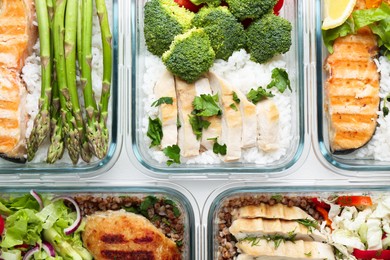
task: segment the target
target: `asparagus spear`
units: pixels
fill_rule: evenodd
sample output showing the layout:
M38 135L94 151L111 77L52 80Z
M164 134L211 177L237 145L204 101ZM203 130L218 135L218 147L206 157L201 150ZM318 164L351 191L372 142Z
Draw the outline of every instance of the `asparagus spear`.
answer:
M99 122L102 134L102 158L106 155L108 149L109 133L107 127L108 106L110 95L110 91L112 72L112 35L110 29L107 11L105 0L96 0L96 6L97 12L99 19L100 24L102 41L103 51L103 75L102 90L100 102L99 106L100 110Z
M46 0L35 0L36 12L37 13L40 43L41 69L41 94L39 102L39 111L34 121L34 126L30 136L27 142L27 155L29 162L33 159L37 150L45 138L49 134L50 128L49 112L51 100L51 80L52 58L50 54L50 39L49 18Z
M65 138L66 145L71 159L74 164L76 164L79 158L80 148L80 144L79 135L75 119L71 112L72 108L72 103L70 99L70 95L69 90L67 86L66 65L65 59L64 36L64 24L66 4L68 2L65 0L57 0L55 13L54 18L54 47L56 66L57 77L59 92L61 108L62 120L64 126Z
M102 139L102 135L97 118L98 116L98 111L92 87L91 63L92 61L92 24L93 4L93 0L83 0L83 15L82 52L81 69L82 67L81 76L81 83L83 88L84 100L87 118L86 132L90 149L94 155L95 155L99 158L103 158L105 152L103 148Z

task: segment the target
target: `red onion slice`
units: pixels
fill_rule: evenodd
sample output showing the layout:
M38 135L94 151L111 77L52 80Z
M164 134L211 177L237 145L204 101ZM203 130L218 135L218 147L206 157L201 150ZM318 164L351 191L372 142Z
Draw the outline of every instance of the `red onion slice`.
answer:
M75 222L70 226L64 229L64 233L67 235L69 235L73 233L77 230L80 225L82 220L80 208L75 200L69 197L65 196L61 196L57 197L52 200L53 202L59 200L66 200L72 203L74 206L75 207L77 216Z
M23 257L23 260L27 260L31 259L34 254L35 253L39 251L40 251L40 249L39 245L37 245L28 251L26 253Z
M42 247L46 252L49 256L54 257L55 257L56 253L54 247L49 243L45 241L42 243Z
M44 209L43 208L43 202L41 198L38 194L39 193L37 193L33 190L31 190L30 193L37 201L39 204L40 210Z

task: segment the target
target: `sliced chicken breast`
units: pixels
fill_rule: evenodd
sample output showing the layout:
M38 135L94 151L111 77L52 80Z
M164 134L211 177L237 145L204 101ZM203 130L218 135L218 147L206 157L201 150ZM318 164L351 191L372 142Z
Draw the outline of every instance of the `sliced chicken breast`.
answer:
M201 146L208 150L212 150L215 141L211 140L212 139L216 138L220 138L222 133L222 128L221 117L219 116L211 116L204 119L211 123L207 129L203 129L201 141ZM213 95L208 78L201 78L195 82L196 95L199 96L203 94L209 95Z
M242 207L234 211L233 210L233 215L234 219L245 218L261 218L276 219L276 218L288 220L306 219L315 220L310 215L300 208L294 206L290 207L279 203L274 205L270 205L262 203L260 205L254 206L248 206Z
M279 124L279 111L275 103L270 99L265 99L257 104L257 117L258 139L258 148L265 152L271 151L279 148L279 133L280 129Z
M327 244L319 242L312 242L299 240L293 241L283 241L276 247L276 242L272 241L268 241L264 239L260 239L254 243L251 241L243 240L235 244L242 253L236 258L242 260L247 260L251 259L255 260L262 259L273 259L271 260L280 259L306 259L325 260L323 259L331 260L335 259L332 247Z
M222 159L227 162L235 161L241 158L242 134L242 118L241 113L238 108L236 109L231 105L236 103L233 99L233 94L234 90L227 82L218 76L214 73L210 72L208 76L213 93L218 93L219 97L220 106L223 112L222 119L222 136L219 140L222 144L226 144L227 150L226 156Z
M314 227L309 228L306 226L301 224L294 220L272 219L255 218L255 219L242 219L235 219L229 229L230 233L234 235L237 240L241 240L247 237L261 237L271 235L280 235L286 237L288 237L291 232L296 234L295 239L297 240L326 242L326 237L322 234Z
M175 76L178 107L179 121L181 126L178 131L178 145L181 150L181 157L188 157L195 156L199 155L200 147L200 142L194 133L191 125L189 119L193 110L193 101L196 95L195 84L190 84L182 80Z
M176 92L174 76L168 71L166 69L162 76L156 84L154 88L154 92L157 99L168 97L172 98L172 104L161 104L159 107L159 117L162 123L162 128L163 136L161 142L161 148L163 149L169 146L176 145L178 137L177 122L178 113Z

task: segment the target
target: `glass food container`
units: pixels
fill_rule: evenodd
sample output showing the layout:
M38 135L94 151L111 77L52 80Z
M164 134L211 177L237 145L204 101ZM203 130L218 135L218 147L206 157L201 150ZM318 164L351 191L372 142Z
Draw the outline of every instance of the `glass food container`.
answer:
M309 33L305 26L305 19L304 10L306 6L306 1L289 1L285 2L280 15L290 21L292 25L292 45L290 51L282 57L286 64L292 88L291 105L291 130L287 135L291 137L287 146L283 148L285 152L278 159L257 164L253 161L247 162L217 163L208 157L202 158L202 154L195 158L196 163L186 163L167 165L165 157L160 150L159 155L154 154L149 147L151 141L146 137L148 116L151 108L146 105L154 101L148 99L153 87L150 76L160 75L164 69L164 65L160 61L160 65L156 65L157 56L152 55L146 50L144 35L144 11L145 0L139 1L131 0L131 25L132 33L131 40L132 56L131 79L131 101L127 110L131 112L127 119L126 149L131 160L140 170L153 177L164 178L172 177L177 178L187 177L206 178L211 176L216 178L234 175L241 177L245 175L255 177L273 177L287 174L298 168L304 159L310 145L306 121L306 101L305 96L307 92L305 86L308 76L306 72L308 67L307 62L307 51L309 42L305 36ZM282 118L283 116L283 108L279 108Z

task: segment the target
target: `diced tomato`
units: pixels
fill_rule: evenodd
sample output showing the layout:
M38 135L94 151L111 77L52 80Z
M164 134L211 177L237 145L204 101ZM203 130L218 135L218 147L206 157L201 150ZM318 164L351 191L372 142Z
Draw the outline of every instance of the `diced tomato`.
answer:
M327 226L331 227L332 222L329 218L328 214L328 210L325 209L319 206L316 206L316 210L321 214L325 221Z
M327 210L331 209L330 208L330 205L324 202L325 201L320 201L316 198L313 198L311 199L312 201L315 205Z
M357 259L365 260L378 259L390 260L390 250L364 250L354 249L353 254Z
M194 4L189 0L174 0L178 5L187 9L193 12L198 12L199 10L203 5L198 5L198 6Z
M367 206L372 206L372 201L370 197L368 196L339 196L336 201L336 203L342 206L354 206L358 207Z
M2 216L0 214L0 236L3 234L5 225L5 222Z
M279 15L279 13L284 3L284 0L279 0L276 4L273 9L273 11L275 15Z

